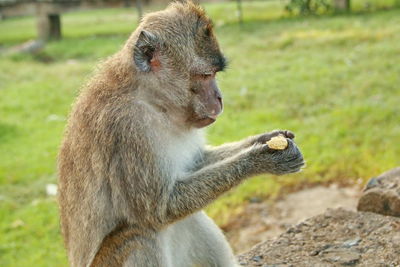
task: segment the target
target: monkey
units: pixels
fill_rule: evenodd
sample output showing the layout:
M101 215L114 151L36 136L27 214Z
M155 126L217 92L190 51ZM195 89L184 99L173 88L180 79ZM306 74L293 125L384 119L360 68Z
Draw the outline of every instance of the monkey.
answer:
M304 164L303 155L293 140L294 134L283 129L248 137L242 140L213 147L206 145L204 129L216 121L223 109L222 95L216 81L216 74L225 69L227 62L218 44L211 21L201 7L191 2L174 2L164 10L147 14L120 50L104 61L82 89L71 110L58 157L59 197L61 230L71 266L184 267L188 266L217 267L235 266L236 260L231 248L218 226L202 210L221 195L251 176L267 173L280 175L299 172ZM284 150L272 150L264 143L280 133L288 139L288 147Z

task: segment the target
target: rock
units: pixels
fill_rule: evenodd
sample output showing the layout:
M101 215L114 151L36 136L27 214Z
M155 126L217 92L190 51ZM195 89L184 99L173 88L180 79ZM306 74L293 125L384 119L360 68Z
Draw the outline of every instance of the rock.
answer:
M302 223L296 225L289 231L282 234L277 238L257 245L252 249L238 257L242 266L285 266L308 267L313 266L317 267L340 266L400 266L400 218L385 216L368 212L356 212L339 208L341 209L330 209L324 213L311 218Z
M260 262L262 258L262 256L255 256L251 259L256 262Z
M360 242L361 240L358 236L357 238L348 240L343 243L343 246L347 248L354 247L352 246L357 246Z
M66 119L65 117L60 115L54 114L50 114L46 119L47 122L60 121L65 121Z
M19 45L12 48L12 51L17 53L21 53L36 54L43 50L45 46L45 42L44 42L41 40L31 40Z
M362 211L367 211L385 215L400 217L400 167L398 167L382 174L382 175L370 179L365 188L363 194L359 200L357 210Z
M58 189L57 185L53 184L46 184L46 194L49 196L56 196L57 194Z
M360 258L361 258L360 254L356 251L347 250L343 249L332 249L330 250L322 251L321 256L326 262L335 263L346 266L350 266L354 265L359 262Z
M251 197L249 200L250 203L261 203L262 201L262 199L258 197Z

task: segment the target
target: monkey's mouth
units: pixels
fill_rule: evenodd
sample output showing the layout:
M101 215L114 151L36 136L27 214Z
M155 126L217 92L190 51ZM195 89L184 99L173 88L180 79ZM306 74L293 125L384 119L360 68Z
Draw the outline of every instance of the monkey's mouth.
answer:
M202 118L201 118L194 121L194 126L197 128L202 128L207 126L215 122L217 117L218 116L210 116Z

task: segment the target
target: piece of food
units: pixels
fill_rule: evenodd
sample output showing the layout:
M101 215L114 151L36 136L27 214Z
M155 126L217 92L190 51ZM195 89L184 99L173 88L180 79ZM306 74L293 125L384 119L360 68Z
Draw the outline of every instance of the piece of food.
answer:
M288 144L288 142L286 138L282 135L278 135L278 136L273 137L268 141L265 143L267 144L269 148L276 150L283 150L287 148Z

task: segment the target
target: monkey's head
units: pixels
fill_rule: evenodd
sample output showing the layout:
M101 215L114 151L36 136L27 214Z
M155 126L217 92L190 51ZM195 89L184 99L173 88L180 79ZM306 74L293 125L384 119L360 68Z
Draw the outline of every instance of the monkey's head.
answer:
M130 48L133 53L133 60L139 82L143 82L147 95L150 96L152 102L166 112L173 114L179 114L179 123L191 127L202 128L214 122L223 109L222 97L216 82L216 73L225 69L226 61L221 51L213 31L212 23L200 7L190 2L184 3L173 3L166 10L149 14L143 20L131 38L132 42Z

